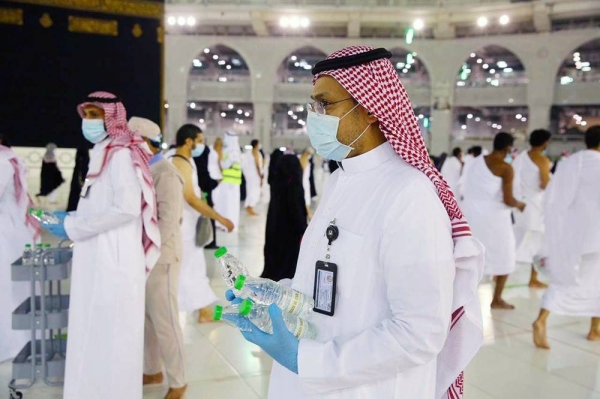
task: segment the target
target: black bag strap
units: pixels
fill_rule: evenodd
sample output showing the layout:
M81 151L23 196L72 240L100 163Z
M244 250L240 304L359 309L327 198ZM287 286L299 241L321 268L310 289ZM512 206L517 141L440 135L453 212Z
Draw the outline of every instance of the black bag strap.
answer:
M188 158L187 158L183 156L178 154L174 154L174 155L170 157L171 159L177 157L183 159L191 165L191 163Z

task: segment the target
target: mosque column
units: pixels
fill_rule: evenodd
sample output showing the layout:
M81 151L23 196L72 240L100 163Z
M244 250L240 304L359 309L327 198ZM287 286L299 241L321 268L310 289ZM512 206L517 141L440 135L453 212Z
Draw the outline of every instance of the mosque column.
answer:
M169 105L168 111L167 126L163 134L164 138L164 142L170 144L174 143L177 130L187 121L187 108L186 101L185 97L181 98L174 98L172 99L168 98L167 101Z
M254 125L255 135L261 142L265 152L272 152L272 137L273 113L273 103L266 101L254 101Z
M536 129L549 129L550 125L550 116L552 104L529 104L528 129L528 133Z
M451 147L453 119L452 103L454 94L454 87L445 81L437 83L434 82L432 86L431 127L431 140L429 150L430 154L437 156L444 152L448 153Z

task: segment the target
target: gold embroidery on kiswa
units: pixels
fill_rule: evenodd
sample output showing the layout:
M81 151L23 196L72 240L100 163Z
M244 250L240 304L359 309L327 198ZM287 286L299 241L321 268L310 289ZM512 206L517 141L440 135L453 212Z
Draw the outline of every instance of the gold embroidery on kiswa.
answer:
M164 4L140 0L8 0L10 1L23 3L49 6L105 13L127 15L149 18L163 18L164 14Z
M15 8L0 8L0 24L5 24L23 26L23 10Z
M53 26L53 21L51 17L48 13L44 13L40 19L39 20L41 26L47 29Z
M106 20L73 16L69 16L69 26L68 28L70 32L105 35L110 36L118 36L118 22L115 20Z
M139 38L143 35L143 31L140 25L136 23L133 28L132 31L132 33L135 38Z

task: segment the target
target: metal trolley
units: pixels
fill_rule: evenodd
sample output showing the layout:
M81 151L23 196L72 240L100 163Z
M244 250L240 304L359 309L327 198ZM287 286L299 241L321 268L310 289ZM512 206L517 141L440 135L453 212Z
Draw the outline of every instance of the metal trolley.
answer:
M31 297L24 301L12 314L12 330L31 330L31 340L19 353L13 361L12 368L12 379L8 386L12 393L17 389L30 388L40 377L48 386L59 386L63 384L65 370L66 348L66 339L63 335L63 331L68 325L69 296L61 293L61 281L67 279L72 258L72 246L66 246L65 240L55 248L44 249L42 256L32 265L23 265L21 258L11 265L11 278L13 282L22 282L29 281L31 285Z

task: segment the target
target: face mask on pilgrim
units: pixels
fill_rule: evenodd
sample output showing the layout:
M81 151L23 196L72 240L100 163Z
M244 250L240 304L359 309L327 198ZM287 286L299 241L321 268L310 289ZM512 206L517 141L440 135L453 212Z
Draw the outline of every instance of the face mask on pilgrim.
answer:
M192 151L192 157L199 157L204 152L205 148L205 144L201 143L196 143L194 148Z
M358 103L353 108L341 117L342 118L329 115L322 115L312 111L308 111L306 126L310 141L312 146L320 156L326 159L340 162L347 158L350 152L355 149L351 146L358 141L366 132L370 126L370 123L364 130L353 142L348 145L344 145L338 141L337 136L340 121L357 108Z
M513 157L511 153L510 153L505 156L504 161L509 164L512 164L513 160Z
M106 132L103 119L82 119L82 128L83 136L89 141L94 144L98 143L105 139L108 134Z

